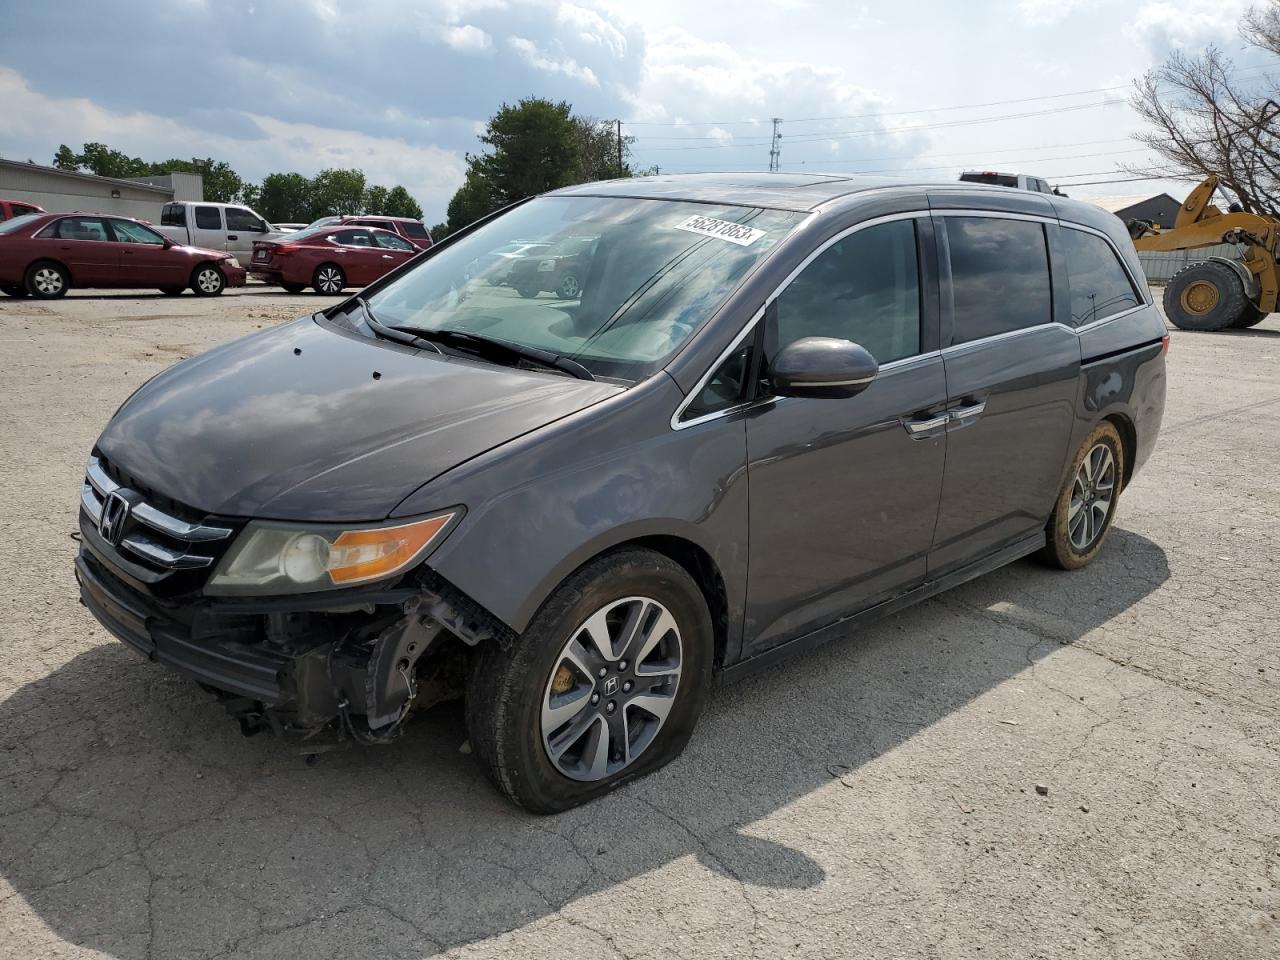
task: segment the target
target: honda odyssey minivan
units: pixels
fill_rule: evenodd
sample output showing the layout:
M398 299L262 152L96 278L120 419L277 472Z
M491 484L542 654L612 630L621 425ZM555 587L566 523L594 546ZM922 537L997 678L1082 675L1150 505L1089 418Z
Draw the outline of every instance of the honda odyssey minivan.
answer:
M716 675L730 677L859 630L861 624L1030 554L1070 571L1103 550L1122 492L1154 447L1164 405L1166 335L1123 224L1100 208L1048 195L968 184L918 185L833 176L731 174L661 177L574 186L516 205L457 234L338 305L182 361L141 386L109 421L89 457L79 513L83 542L76 564L83 602L120 641L215 692L246 729L383 744L402 732L410 712L462 690L473 752L497 788L532 812L563 811L669 762L687 744ZM548 245L582 237L577 288L521 291L476 277L470 265L518 241Z

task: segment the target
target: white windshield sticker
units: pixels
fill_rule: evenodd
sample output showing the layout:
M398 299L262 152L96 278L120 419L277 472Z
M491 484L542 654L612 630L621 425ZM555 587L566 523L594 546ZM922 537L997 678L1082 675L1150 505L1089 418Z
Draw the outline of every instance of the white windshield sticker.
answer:
M749 246L766 235L766 231L741 224L700 215L695 215L676 225L676 229L725 240L741 246Z

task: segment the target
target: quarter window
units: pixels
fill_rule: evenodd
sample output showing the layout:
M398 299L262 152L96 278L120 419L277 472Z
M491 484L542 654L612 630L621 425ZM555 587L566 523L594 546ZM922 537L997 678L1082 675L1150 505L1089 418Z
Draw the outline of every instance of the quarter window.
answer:
M777 299L776 343L771 343L770 354L796 340L816 336L851 340L863 346L882 364L917 354L920 349L920 291L915 224L913 219L880 224L849 234L825 250L788 285Z
M945 222L950 253L954 317L953 343L958 344L1048 323L1052 321L1052 300L1047 246L1044 229L1040 222L982 217L946 217Z
M750 334L746 341L723 361L702 389L690 402L683 412L681 419L686 421L691 420L733 407L748 400L747 379L750 371L755 336Z
M57 222L53 230L53 235L60 239L88 241L108 241L106 226L99 217L65 217Z
M1141 301L1133 285L1111 246L1101 237L1079 230L1067 228L1062 231L1066 255L1066 264L1070 290L1071 315L1075 324L1085 324L1108 317L1138 305Z
M198 229L222 230L222 218L219 208L210 206L196 206L195 211L195 224Z
M395 234L385 230L372 231L372 235L378 246L387 249L402 251L411 251L416 249L413 245L409 243Z

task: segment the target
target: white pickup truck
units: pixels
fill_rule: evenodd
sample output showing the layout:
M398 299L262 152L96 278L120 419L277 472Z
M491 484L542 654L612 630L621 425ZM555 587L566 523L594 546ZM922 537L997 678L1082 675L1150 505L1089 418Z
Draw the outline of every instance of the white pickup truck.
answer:
M284 234L251 209L240 205L204 202L180 201L166 204L162 207L160 222L156 229L180 244L230 253L243 265L249 265L255 242L274 240Z

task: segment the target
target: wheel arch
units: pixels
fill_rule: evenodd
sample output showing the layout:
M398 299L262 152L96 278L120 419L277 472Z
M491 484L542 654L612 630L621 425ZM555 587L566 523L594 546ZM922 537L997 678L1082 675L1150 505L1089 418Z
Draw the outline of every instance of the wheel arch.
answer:
M24 282L27 275L32 269L39 265L48 263L56 266L66 273L70 281L69 285L75 283L75 277L74 273L68 265L57 257L49 256L40 256L29 262L23 271Z
M1113 424L1120 436L1122 444L1123 462L1123 470L1121 480L1121 490L1128 486L1134 470L1134 465L1137 449L1137 436L1136 427L1133 422L1126 414L1119 412L1114 412L1102 418L1102 422L1109 422Z

